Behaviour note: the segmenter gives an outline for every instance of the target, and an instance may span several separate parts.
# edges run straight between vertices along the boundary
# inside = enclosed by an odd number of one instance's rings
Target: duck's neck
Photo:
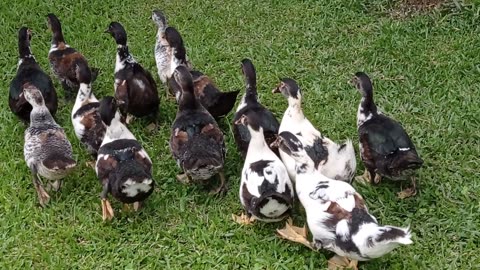
[[[248,127],[249,131],[250,131],[251,139],[249,143],[248,152],[248,153],[257,153],[262,151],[263,149],[268,148],[268,146],[265,140],[263,132],[263,130],[260,126],[259,130],[255,130],[250,127]],[[259,155],[255,154],[255,157]]]
[[[300,99],[296,99],[289,97],[288,100],[289,105],[285,113],[285,115],[295,121],[302,121],[305,117],[303,111],[301,107],[301,101]]]
[[[34,57],[31,52],[30,46],[30,42],[26,40],[19,40],[19,58],[21,59],[25,59],[34,58]]]
[[[52,40],[51,42],[52,46],[57,46],[62,43],[66,44],[65,43],[65,42],[63,34],[61,27],[59,23],[52,23],[51,28],[53,34],[52,36]]]
[[[196,109],[199,107],[199,103],[194,94],[193,91],[185,91],[181,90],[183,91],[181,94],[179,105],[179,110],[190,109]]]
[[[35,107],[34,105],[30,114],[30,126],[37,126],[41,127],[50,124],[55,124],[55,120],[54,119],[45,105],[36,105]]]
[[[130,55],[128,47],[126,44],[117,44],[117,61],[121,62],[128,61],[132,61],[133,59],[134,58]]]
[[[256,85],[257,84],[253,83],[247,81],[246,92],[245,97],[245,101],[248,102],[258,102],[258,95]]]
[[[375,114],[377,113],[377,108],[374,102],[372,93],[366,93],[362,98],[360,103],[360,107],[362,108],[364,112]]]

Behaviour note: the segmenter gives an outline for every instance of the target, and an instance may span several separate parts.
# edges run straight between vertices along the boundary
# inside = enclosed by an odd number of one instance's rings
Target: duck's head
[[[163,12],[160,10],[154,10],[153,9],[151,18],[153,21],[158,27],[159,28],[165,29],[167,25],[167,21],[165,16]]]
[[[263,129],[260,124],[260,120],[258,115],[254,112],[252,111],[247,112],[247,113],[242,115],[239,119],[234,122],[235,125],[243,125],[247,127],[250,131],[251,135],[253,133],[258,133],[263,134]]]
[[[246,85],[246,92],[248,93],[251,91],[255,92],[256,95],[256,71],[254,66],[250,59],[244,58],[241,62],[241,67],[242,73],[244,77]]]
[[[301,172],[303,173],[314,169],[314,165],[312,160],[308,158],[302,142],[298,138],[297,136],[288,131],[284,131],[278,134],[277,138],[271,145],[272,149],[274,147],[278,148],[284,152],[296,161],[297,173]]]
[[[32,30],[26,27],[22,27],[21,29],[20,27],[18,34],[19,44],[24,44],[28,46],[30,46],[30,42],[32,37]]]
[[[127,34],[124,28],[120,23],[116,22],[111,22],[108,27],[104,32],[106,33],[110,33],[111,35],[115,40],[117,44],[117,45],[121,45],[126,46],[127,42]]]
[[[289,101],[297,101],[295,102],[301,101],[301,92],[299,87],[295,80],[288,78],[283,78],[278,86],[272,90],[272,93],[282,93]]]
[[[408,245],[413,243],[410,232],[408,228],[402,228],[391,226],[379,226],[375,223],[369,223],[361,226],[359,230],[352,238],[362,254],[371,259],[380,257],[390,252],[397,247],[401,245]]]
[[[100,102],[99,110],[100,116],[105,125],[110,126],[113,119],[118,117],[118,120],[120,120],[120,113],[117,112],[117,103],[114,97],[110,96],[104,96]]]
[[[44,100],[42,94],[38,88],[32,84],[30,83],[25,83],[23,89],[23,93],[26,100],[31,104],[33,108],[45,106]]]
[[[61,32],[61,25],[59,20],[56,16],[55,14],[51,13],[50,12],[47,16],[47,25],[49,29],[53,32]]]
[[[176,29],[172,27],[168,27],[165,31],[165,38],[170,46],[174,49],[174,56],[181,61],[181,62],[186,63],[186,50],[181,35]]]
[[[357,89],[364,97],[373,95],[373,88],[372,83],[369,77],[366,73],[362,72],[357,72],[354,77],[350,80],[350,83],[357,88]]]

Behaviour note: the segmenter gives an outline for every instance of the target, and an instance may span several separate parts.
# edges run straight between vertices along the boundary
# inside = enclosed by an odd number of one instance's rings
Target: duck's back
[[[39,126],[30,126],[25,132],[25,138],[24,153],[27,163],[38,161],[43,161],[47,159],[62,159],[67,158],[71,159],[72,155],[72,148],[70,142],[69,142],[63,129],[55,124],[46,124]]]

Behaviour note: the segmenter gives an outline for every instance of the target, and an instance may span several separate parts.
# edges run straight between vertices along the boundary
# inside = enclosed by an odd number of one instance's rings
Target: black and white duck
[[[96,159],[98,150],[104,138],[106,127],[100,116],[99,109],[100,103],[93,93],[91,84],[81,83],[78,91],[77,96],[71,115],[71,120],[77,137],[87,149],[88,152]],[[77,77],[82,79],[80,81],[89,81],[89,78],[81,78],[84,76],[91,76],[90,72],[87,72],[77,69]]]
[[[357,123],[360,145],[360,154],[366,170],[363,176],[364,180],[378,184],[383,176],[395,180],[401,180],[411,178],[412,186],[402,191],[397,195],[401,198],[404,198],[416,195],[415,170],[419,169],[423,164],[423,160],[419,157],[414,144],[400,123],[385,115],[377,108],[373,98],[373,87],[370,79],[364,72],[358,72],[352,80],[353,83],[361,94],[362,98],[358,108],[357,117]]]
[[[351,140],[348,140],[342,144],[338,144],[321,134],[304,115],[301,105],[302,99],[302,94],[300,88],[294,80],[289,78],[285,78],[281,80],[281,83],[271,92],[276,93],[282,93],[284,97],[288,99],[288,107],[284,114],[280,125],[279,132],[288,131],[298,136],[304,145],[307,153],[314,163],[316,168],[323,174],[330,178],[347,182],[351,182],[354,176],[356,168],[356,162],[355,151]],[[295,161],[288,155],[280,150],[280,155],[289,173],[290,178],[294,181],[296,173],[295,170]]]
[[[32,175],[32,180],[38,196],[41,207],[48,203],[50,197],[44,188],[40,176],[55,183],[48,183],[48,186],[57,191],[61,188],[61,180],[69,174],[76,166],[76,162],[73,158],[72,147],[63,129],[56,123],[45,104],[40,90],[32,84],[27,83],[24,87],[24,96],[27,101],[33,107],[30,116],[30,125],[25,132],[24,156],[27,165],[31,171]]]
[[[178,103],[181,92],[181,88],[172,77],[174,71],[177,66],[182,65],[188,68],[193,79],[194,91],[196,96],[213,117],[217,119],[226,115],[231,111],[235,104],[239,91],[222,92],[209,77],[199,71],[194,69],[187,57],[186,50],[181,35],[175,28],[167,26],[165,15],[160,10],[153,11],[152,18],[158,27],[157,39],[155,47],[155,57],[159,76],[162,82],[166,83],[171,94],[175,96]]]
[[[100,102],[100,112],[101,118],[107,127],[103,141],[99,149],[96,164],[96,173],[103,188],[101,193],[102,215],[103,220],[109,220],[113,218],[114,212],[108,199],[109,192],[115,198],[124,204],[125,209],[132,203],[136,212],[144,201],[153,193],[155,183],[152,174],[152,162],[147,153],[126,126],[122,123],[122,117],[117,107],[117,102],[112,96],[106,96]]]
[[[117,46],[117,50],[115,68],[115,81],[114,85],[115,89],[115,99],[117,100],[119,108],[123,116],[131,115],[135,117],[153,116],[156,117],[159,109],[159,98],[156,84],[150,72],[142,67],[133,57],[130,53],[127,44],[127,34],[123,26],[117,22],[112,22],[105,32],[110,34],[115,39]]]
[[[295,187],[297,195],[306,212],[306,217],[309,230],[313,236],[312,241],[307,241],[307,229],[293,226],[292,221],[288,221],[286,227],[277,231],[282,238],[301,243],[314,250],[325,249],[333,252],[337,255],[329,260],[329,266],[342,267],[347,266],[357,270],[357,261],[366,261],[380,257],[390,252],[398,246],[412,244],[410,229],[391,226],[385,226],[379,225],[375,217],[370,214],[363,198],[349,183],[328,178],[318,171],[303,145],[296,135],[286,131],[281,133],[274,144],[296,161],[295,169],[296,175]]]
[[[292,208],[294,199],[294,190],[286,169],[279,157],[270,149],[265,140],[263,133],[263,129],[260,125],[261,121],[258,116],[254,111],[250,111],[234,123],[237,125],[242,125],[246,126],[250,132],[251,139],[249,144],[247,153],[242,171],[239,196],[246,213],[239,216],[232,215],[235,221],[242,224],[249,224],[256,219],[266,222],[276,222],[288,217]]]
[[[183,170],[183,174],[177,175],[177,179],[182,182],[192,182],[206,184],[214,176],[218,174],[221,182],[218,188],[212,190],[212,193],[217,193],[225,191],[225,175],[223,169],[225,157],[225,148],[224,137],[215,120],[211,115],[201,104],[195,97],[192,78],[187,68],[183,66],[178,66],[173,74],[175,79],[182,89],[177,114],[172,127],[170,142],[170,150],[179,167]]]
[[[256,77],[256,72],[253,63],[248,59],[243,59],[241,65],[242,72],[246,83],[246,91],[242,98],[240,103],[237,108],[234,118],[234,122],[238,121],[244,114],[248,114],[249,112],[253,112],[258,116],[259,124],[262,128],[267,145],[269,145],[275,140],[278,133],[280,124],[271,111],[259,103],[258,99]],[[245,158],[247,154],[249,143],[251,138],[250,133],[247,127],[242,125],[234,125],[233,130],[234,138],[237,146],[243,158]],[[278,153],[278,149],[272,149],[277,155]]]
[[[30,121],[30,114],[32,107],[27,101],[24,96],[24,85],[28,83],[33,85],[41,91],[45,104],[52,116],[55,116],[58,107],[57,94],[51,79],[40,67],[30,49],[30,43],[32,36],[32,31],[26,27],[21,27],[18,33],[18,38],[19,60],[16,75],[10,84],[9,99],[9,104],[11,111],[23,121],[27,123]]]
[[[48,56],[52,70],[61,83],[65,91],[65,97],[68,98],[74,97],[81,83],[90,84],[96,79],[98,71],[97,69],[90,69],[88,62],[84,56],[75,49],[69,46],[65,41],[59,19],[53,14],[47,14],[47,20],[48,26],[52,33],[51,47]],[[91,81],[82,81],[82,78],[77,78],[77,68],[93,73],[89,77]]]

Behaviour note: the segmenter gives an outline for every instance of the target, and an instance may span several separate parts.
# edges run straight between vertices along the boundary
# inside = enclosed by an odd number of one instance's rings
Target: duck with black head
[[[152,14],[152,19],[158,27],[157,38],[155,49],[155,57],[159,76],[163,83],[166,83],[171,94],[175,96],[178,103],[181,92],[181,88],[172,77],[176,67],[180,65],[187,67],[193,79],[194,87],[194,91],[196,96],[213,117],[217,119],[226,115],[233,109],[239,91],[222,92],[209,77],[199,71],[194,69],[188,59],[183,40],[179,32],[173,27],[167,25],[166,17],[162,11],[154,10]]]
[[[272,151],[266,142],[263,133],[263,129],[260,125],[261,121],[258,116],[254,111],[250,111],[234,123],[237,125],[243,125],[247,127],[250,133],[251,138],[241,175],[240,192],[240,200],[246,212],[240,216],[232,215],[233,219],[240,224],[249,224],[257,219],[266,222],[276,222],[288,217],[293,206],[294,192],[292,184],[284,165],[277,155]]]
[[[279,132],[288,131],[298,137],[303,143],[308,154],[314,163],[316,168],[323,174],[330,178],[347,182],[351,182],[354,176],[356,168],[356,158],[354,148],[351,140],[347,140],[342,144],[338,144],[326,137],[317,129],[312,124],[305,116],[301,107],[302,99],[302,93],[298,85],[295,80],[288,78],[284,78],[276,88],[271,92],[276,93],[281,93],[288,101],[288,106],[284,114],[280,125]],[[295,161],[280,149],[280,155],[289,173],[290,178],[295,181],[296,172],[295,171]]]
[[[102,213],[103,220],[111,220],[114,216],[114,212],[108,199],[109,192],[115,198],[124,204],[124,210],[128,211],[132,203],[135,211],[139,210],[143,203],[152,193],[154,189],[155,182],[152,176],[152,162],[149,156],[142,146],[122,121],[122,117],[118,109],[117,102],[112,96],[106,96],[100,102],[100,115],[107,128],[103,141],[99,149],[96,164],[96,173],[102,187],[101,197]]]
[[[312,241],[308,241],[306,228],[300,228],[292,225],[291,218],[287,223],[285,228],[277,231],[282,238],[303,244],[314,250],[325,249],[337,254],[328,261],[329,269],[336,269],[346,267],[357,269],[357,261],[366,261],[383,256],[399,246],[412,244],[410,229],[391,226],[383,226],[379,224],[374,216],[370,214],[363,198],[349,183],[328,178],[318,171],[299,138],[289,131],[280,132],[277,141],[273,144],[295,160],[296,179],[295,187],[298,198],[305,209],[308,227],[313,237]]]
[[[41,206],[45,206],[51,198],[44,188],[40,176],[48,180],[55,181],[54,183],[48,183],[48,187],[57,191],[61,188],[61,180],[69,174],[76,166],[76,162],[73,158],[72,147],[63,129],[56,123],[45,104],[43,97],[39,89],[32,84],[27,83],[24,87],[24,95],[26,100],[33,107],[30,116],[30,125],[25,132],[24,155],[27,165],[31,171],[32,175],[32,180],[38,196],[39,200]]]
[[[73,98],[81,84],[90,85],[96,78],[98,74],[98,69],[90,68],[86,59],[81,53],[67,44],[64,38],[60,22],[58,18],[53,14],[47,14],[47,23],[49,28],[52,32],[52,36],[51,47],[48,56],[52,70],[61,83],[65,91],[65,97],[68,99]],[[89,74],[89,75],[81,77],[76,76],[79,74],[78,70],[80,69],[80,74]]]
[[[373,98],[373,88],[372,83],[368,75],[362,72],[357,72],[351,82],[362,95],[357,114],[357,125],[360,144],[360,152],[361,158],[365,166],[365,172],[363,176],[357,178],[358,180],[378,184],[383,176],[395,180],[411,179],[412,186],[398,193],[399,198],[404,198],[413,196],[417,193],[415,177],[415,171],[423,165],[423,161],[419,156],[413,143],[401,124],[378,110]]]
[[[256,70],[250,59],[243,59],[241,62],[241,69],[246,85],[245,92],[236,110],[233,121],[234,123],[239,120],[242,116],[251,112],[257,115],[259,120],[259,124],[262,128],[265,140],[269,146],[276,138],[280,125],[274,114],[258,101]],[[243,158],[245,158],[247,154],[251,137],[250,133],[247,127],[243,125],[233,125],[233,131],[235,142]],[[278,155],[278,149],[274,148],[273,152]]]
[[[51,79],[40,67],[30,49],[30,43],[32,36],[32,31],[26,27],[21,27],[18,33],[18,39],[19,59],[16,76],[13,79],[10,84],[9,95],[9,107],[13,113],[26,123],[30,122],[30,114],[32,107],[27,101],[24,96],[24,88],[25,84],[30,84],[39,89],[44,99],[45,104],[52,116],[55,116],[58,107],[57,94]]]
[[[183,170],[182,174],[177,175],[178,180],[185,183],[193,182],[203,184],[208,184],[214,175],[218,175],[220,179],[220,185],[211,192],[215,194],[226,191],[225,184],[226,181],[223,169],[225,158],[225,147],[224,136],[211,114],[206,110],[195,96],[193,86],[192,78],[187,68],[183,66],[178,66],[174,73],[174,77],[177,83],[182,87],[177,114],[172,126],[170,141],[170,150],[179,167]]]
[[[112,22],[104,32],[110,34],[115,39],[117,46],[114,80],[115,94],[115,99],[117,100],[120,111],[124,117],[127,117],[127,124],[131,121],[132,117],[142,117],[149,116],[156,117],[159,110],[159,98],[156,84],[150,72],[142,67],[133,57],[130,53],[127,43],[127,34],[123,26],[117,22]]]
[[[87,149],[88,152],[96,159],[98,150],[103,140],[106,129],[105,125],[101,119],[99,111],[100,103],[93,93],[91,85],[82,83],[79,88],[74,106],[71,113],[71,120],[77,137]],[[88,81],[91,74],[77,67],[77,78],[83,78],[84,81]]]

